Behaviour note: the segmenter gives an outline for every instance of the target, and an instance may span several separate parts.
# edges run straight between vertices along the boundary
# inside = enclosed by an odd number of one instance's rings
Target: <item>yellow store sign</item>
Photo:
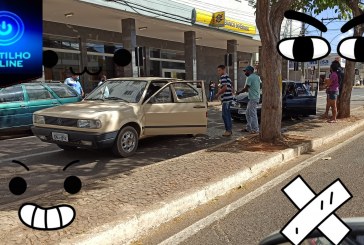
[[[233,19],[227,18],[225,16],[225,12],[221,12],[213,13],[206,11],[195,9],[194,11],[192,23],[195,24],[201,24],[210,26],[215,27],[219,27],[226,30],[242,33],[249,34],[256,34],[256,27],[253,25],[241,22]]]

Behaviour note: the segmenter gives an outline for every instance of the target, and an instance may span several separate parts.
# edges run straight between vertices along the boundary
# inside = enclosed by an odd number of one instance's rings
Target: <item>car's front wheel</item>
[[[77,147],[75,146],[61,145],[58,144],[57,146],[65,151],[72,151],[77,149]]]
[[[122,157],[129,157],[135,154],[136,151],[138,146],[138,134],[134,127],[129,126],[125,126],[127,127],[122,128],[119,133],[117,138],[116,139],[112,148],[113,153],[117,156]]]

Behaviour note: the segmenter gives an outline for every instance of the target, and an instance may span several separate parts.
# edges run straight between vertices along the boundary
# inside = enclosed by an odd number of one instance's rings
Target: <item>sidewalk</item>
[[[342,136],[364,125],[364,109],[362,108],[353,113],[356,118],[339,122],[335,124],[329,124],[322,120],[317,119],[290,127],[285,135],[302,139],[302,144],[296,147],[273,152],[261,151],[248,151],[241,149],[237,150],[238,142],[232,142],[209,149],[196,152],[145,167],[139,168],[125,174],[104,180],[84,185],[81,191],[75,195],[71,195],[65,192],[44,197],[40,200],[31,200],[35,203],[44,207],[66,204],[73,206],[77,213],[75,221],[67,228],[57,231],[42,231],[32,230],[26,227],[18,219],[18,209],[22,203],[15,204],[0,207],[0,244],[123,244],[135,239],[150,229],[170,220],[183,213],[226,193],[268,170],[294,158],[298,155],[338,139]]]

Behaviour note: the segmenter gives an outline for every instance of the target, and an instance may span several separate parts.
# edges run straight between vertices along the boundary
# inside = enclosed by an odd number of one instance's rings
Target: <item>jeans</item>
[[[252,131],[259,132],[259,126],[257,113],[257,109],[258,101],[254,100],[249,100],[247,107],[246,114],[247,126],[246,128],[248,131]]]
[[[232,121],[231,114],[230,110],[231,102],[223,102],[222,105],[222,117],[224,122],[225,128],[226,131],[231,132],[232,132]]]
[[[210,90],[209,97],[209,101],[212,102],[214,98],[214,93],[215,95],[214,90]]]

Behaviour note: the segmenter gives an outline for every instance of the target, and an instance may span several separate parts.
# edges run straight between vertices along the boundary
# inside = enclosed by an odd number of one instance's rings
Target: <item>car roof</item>
[[[122,80],[126,80],[143,81],[154,81],[158,80],[159,81],[163,80],[166,81],[175,80],[179,80],[181,79],[172,78],[156,77],[118,77],[120,78],[116,78],[106,79],[109,81]]]

